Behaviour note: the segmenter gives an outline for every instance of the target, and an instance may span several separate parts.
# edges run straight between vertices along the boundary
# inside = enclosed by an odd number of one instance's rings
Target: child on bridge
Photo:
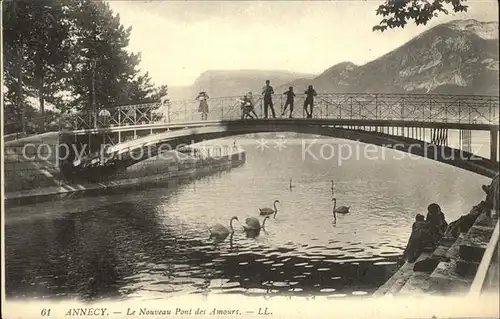
[[[289,107],[290,105],[290,113],[289,118],[292,118],[293,109],[294,105],[294,99],[296,95],[295,94],[293,91],[293,87],[289,87],[289,89],[287,92],[283,93],[287,97],[286,100],[284,107],[284,108],[281,115],[284,116],[288,105]]]
[[[253,108],[253,106],[250,99],[247,95],[244,95],[242,99],[238,101],[242,102],[241,103],[241,108],[242,112],[241,119],[245,119],[249,118],[253,119],[254,118],[250,113],[252,112]]]

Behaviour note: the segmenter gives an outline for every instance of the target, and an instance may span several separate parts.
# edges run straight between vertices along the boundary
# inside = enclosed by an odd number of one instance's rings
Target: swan
[[[234,233],[233,225],[232,224],[233,220],[234,220],[238,221],[238,217],[234,216],[230,219],[230,223],[229,221],[231,231],[229,231],[227,227],[221,224],[216,224],[209,228],[210,233],[210,237],[208,238],[216,238],[220,240],[224,240],[230,233]]]
[[[268,216],[274,214],[274,218],[275,218],[278,211],[276,205],[276,203],[280,203],[280,201],[279,200],[275,200],[273,206],[274,204],[274,210],[270,208],[259,208],[260,212],[260,216]]]
[[[266,220],[269,219],[269,216],[264,217],[261,227],[259,220],[256,218],[252,217],[246,218],[245,223],[243,226],[244,230],[248,231],[255,230],[259,230],[262,228],[264,228]]]
[[[345,214],[349,213],[350,206],[341,206],[337,208],[336,207],[336,198],[333,198],[332,200],[334,203],[334,209],[333,207],[334,214]]]

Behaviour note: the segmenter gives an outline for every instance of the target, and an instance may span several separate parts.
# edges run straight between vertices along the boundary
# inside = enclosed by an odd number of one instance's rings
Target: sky
[[[403,29],[399,28],[382,33],[371,30],[382,18],[374,11],[384,0],[293,1],[165,1],[113,0],[108,1],[112,10],[120,15],[121,24],[132,27],[129,51],[141,52],[141,71],[148,71],[154,82],[159,85],[180,86],[192,84],[201,73],[207,70],[236,70],[240,69],[281,70],[318,74],[335,64],[345,61],[349,61],[362,65],[400,46],[418,34],[440,23],[456,19],[475,19],[481,21],[498,21],[498,4],[496,0],[470,0],[465,3],[470,7],[467,13],[440,15],[425,26],[417,26],[411,23]]]

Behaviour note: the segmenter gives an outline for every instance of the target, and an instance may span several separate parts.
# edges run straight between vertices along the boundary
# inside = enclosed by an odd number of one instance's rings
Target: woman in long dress
[[[209,97],[207,93],[205,92],[200,92],[196,98],[196,99],[200,101],[198,111],[202,113],[201,116],[201,120],[207,120],[208,114],[208,101]]]

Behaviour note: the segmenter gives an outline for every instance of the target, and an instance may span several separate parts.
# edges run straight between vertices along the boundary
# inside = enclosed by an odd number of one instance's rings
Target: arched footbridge
[[[241,120],[241,111],[236,97],[211,99],[208,121],[197,121],[197,101],[186,101],[132,105],[110,108],[110,117],[104,120],[96,116],[76,114],[63,118],[60,133],[60,143],[67,145],[70,152],[61,166],[67,170],[86,171],[101,167],[126,167],[165,151],[208,140],[245,134],[269,132],[290,132],[319,135],[355,141],[390,148],[424,157],[461,168],[490,178],[499,172],[498,153],[498,126],[499,101],[497,96],[438,95],[430,94],[343,94],[321,94],[316,98],[313,118],[303,118],[301,97],[296,101],[294,118],[282,118],[262,119],[261,101],[257,101],[256,110],[260,118]],[[489,148],[489,158],[475,154],[475,150],[484,147]],[[281,114],[280,104],[281,96],[275,96],[275,107],[277,115]],[[483,138],[475,138],[477,132],[483,132]]]

